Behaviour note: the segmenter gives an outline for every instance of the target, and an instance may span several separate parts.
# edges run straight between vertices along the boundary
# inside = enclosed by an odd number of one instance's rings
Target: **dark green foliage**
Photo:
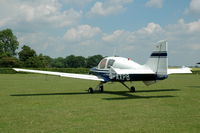
[[[18,48],[19,42],[18,43],[16,36],[11,32],[13,31],[9,29],[5,29],[5,30],[0,31],[0,67],[19,67],[21,66],[21,62],[15,57],[16,53],[16,49]]]
[[[73,68],[87,67],[86,66],[86,59],[84,57],[80,56],[69,55],[71,56],[67,56],[65,59],[66,67]]]
[[[16,71],[10,68],[0,68],[0,74],[13,74],[18,73]]]
[[[50,65],[52,67],[58,68],[62,68],[66,67],[65,64],[64,58],[60,57],[52,59],[52,61]]]
[[[25,61],[32,57],[35,57],[36,56],[36,52],[28,46],[24,45],[22,48],[22,50],[18,53],[20,61],[26,62]]]
[[[0,57],[3,56],[15,56],[16,54],[16,49],[18,48],[19,42],[17,41],[17,37],[13,34],[11,29],[6,29],[1,31],[0,32]]]
[[[43,67],[50,67],[51,58],[48,56],[43,56],[41,53],[38,57],[37,55],[35,51],[35,50],[32,49],[28,46],[24,45],[22,48],[22,50],[18,53],[20,61],[24,62],[23,63],[23,66],[26,67],[40,68]]]
[[[42,58],[43,64],[46,69],[47,66],[47,68],[51,67],[51,65],[53,61],[53,59],[51,57],[40,54],[39,57]]]
[[[25,62],[25,65],[23,66],[27,67],[31,67],[36,68],[40,67],[40,64],[41,62],[37,56],[33,57],[29,57]]]
[[[95,56],[91,56],[87,58],[87,68],[91,68],[97,66],[99,62],[103,59],[103,56],[101,55],[93,55]]]
[[[89,68],[97,66],[100,61],[103,57],[102,55],[97,55],[91,56],[87,58],[80,56],[70,55],[65,58],[61,57],[56,58],[52,58],[48,56],[45,56],[41,54],[37,55],[36,51],[30,47],[26,45],[23,46],[21,51],[18,54],[19,59],[13,56],[17,55],[16,51],[17,49],[19,44],[16,37],[12,32],[13,31],[9,29],[5,29],[5,30],[0,31],[0,67],[16,67],[35,68],[52,68],[50,67],[57,68]]]
[[[16,57],[12,57],[6,56],[1,58],[0,59],[0,67],[21,67],[22,66],[22,62],[20,62]]]
[[[69,56],[68,56],[65,58],[60,57],[52,59],[50,65],[50,67],[63,68],[85,68],[85,67],[89,68],[97,66],[100,61],[103,57],[102,55],[97,55],[91,56],[87,58],[86,58],[82,56],[79,56],[71,55]]]
[[[41,53],[38,57],[37,55],[38,61],[40,64],[39,63],[38,67],[43,68],[49,67],[50,66],[51,58],[48,56],[43,56]]]

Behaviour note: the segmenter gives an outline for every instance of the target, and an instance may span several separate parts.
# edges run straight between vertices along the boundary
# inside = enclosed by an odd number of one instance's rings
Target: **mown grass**
[[[83,133],[94,132],[112,132],[116,133],[133,132],[167,132],[187,132],[185,133],[199,132],[200,128],[200,75],[171,75],[168,79],[154,85],[147,87],[141,82],[136,82],[134,84],[137,89],[137,93],[131,93],[119,83],[107,84],[105,86],[105,93],[100,93],[88,94],[86,90],[91,86],[95,86],[99,82],[92,81],[64,78],[53,76],[48,76],[36,74],[0,74],[0,133],[58,133],[79,132]]]
[[[200,71],[200,68],[192,68],[192,70],[196,71]]]

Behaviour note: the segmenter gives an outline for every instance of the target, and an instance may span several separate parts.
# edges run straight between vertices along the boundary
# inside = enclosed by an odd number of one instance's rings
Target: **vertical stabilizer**
[[[158,79],[166,78],[167,76],[168,63],[167,50],[168,50],[167,41],[159,41],[155,46],[153,52],[151,54],[149,59],[145,65],[146,66],[153,70],[157,75]]]

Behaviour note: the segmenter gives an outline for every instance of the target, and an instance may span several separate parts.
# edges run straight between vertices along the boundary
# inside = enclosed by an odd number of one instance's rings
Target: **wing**
[[[192,73],[191,68],[185,67],[181,68],[171,69],[168,69],[168,74],[183,74],[186,73],[184,74],[188,73]]]
[[[36,73],[43,74],[54,75],[64,77],[76,78],[81,79],[93,80],[100,81],[104,81],[104,79],[100,77],[93,75],[79,74],[68,73],[56,72],[45,71],[37,70],[23,69],[17,68],[13,68],[15,71],[20,72],[25,72]]]

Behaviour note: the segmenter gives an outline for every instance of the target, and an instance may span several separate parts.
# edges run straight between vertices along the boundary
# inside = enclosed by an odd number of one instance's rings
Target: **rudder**
[[[159,80],[160,79],[165,78],[167,77],[168,63],[168,59],[167,55],[168,47],[167,41],[159,41],[155,46],[153,52],[151,54],[149,59],[145,65],[146,66],[153,70],[156,74]]]

